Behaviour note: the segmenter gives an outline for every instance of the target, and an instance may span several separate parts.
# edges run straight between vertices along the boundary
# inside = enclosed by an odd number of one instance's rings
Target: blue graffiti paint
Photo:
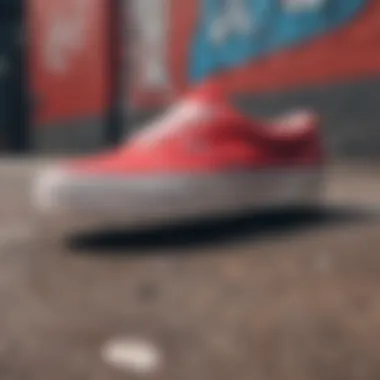
[[[367,0],[244,0],[202,0],[200,7],[197,30],[191,47],[189,63],[189,77],[192,82],[198,82],[219,70],[237,67],[262,56],[307,40],[332,30],[347,22],[352,17],[364,6]]]

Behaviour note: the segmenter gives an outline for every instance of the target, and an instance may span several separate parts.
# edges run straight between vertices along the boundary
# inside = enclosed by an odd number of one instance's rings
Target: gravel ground
[[[119,379],[212,380],[234,379],[261,380],[327,380],[380,379],[380,167],[375,165],[335,165],[328,170],[324,211],[319,216],[287,214],[257,215],[137,234],[108,232],[64,238],[43,233],[28,205],[29,182],[41,162],[2,160],[0,166],[0,374],[1,380],[77,380]],[[124,344],[140,338],[158,349],[160,367],[151,366],[151,372],[141,372],[141,367],[149,368],[149,360],[137,367],[137,353],[132,363],[126,352],[117,363],[107,361],[103,349],[106,342],[125,337]]]

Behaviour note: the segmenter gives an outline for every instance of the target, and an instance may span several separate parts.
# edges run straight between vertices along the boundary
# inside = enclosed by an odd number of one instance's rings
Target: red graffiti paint
[[[83,117],[99,115],[103,112],[107,104],[109,93],[108,40],[108,0],[31,0],[28,4],[29,50],[30,84],[32,96],[35,100],[34,123],[38,125],[43,125]]]
[[[36,100],[34,112],[34,122],[38,125],[45,125],[72,119],[104,115],[109,105],[112,73],[109,57],[110,27],[110,2],[106,0],[29,0],[28,18],[29,30],[30,84],[32,95]],[[213,75],[209,80],[217,82],[226,92],[272,92],[290,90],[295,88],[347,81],[380,73],[380,1],[369,0],[367,6],[344,26],[328,34],[316,38],[305,44],[288,48],[259,60],[225,72]],[[198,22],[200,1],[166,0],[157,0],[156,24],[148,26],[136,17],[135,10],[131,9],[131,3],[140,1],[139,18],[144,16],[143,0],[125,1],[128,22],[125,23],[125,33],[129,34],[120,47],[125,57],[124,69],[127,79],[124,86],[127,103],[137,109],[144,109],[169,103],[173,101],[191,86],[188,76],[190,47]],[[166,11],[159,11],[163,5]],[[138,31],[135,24],[141,25]],[[144,80],[147,70],[149,74]]]

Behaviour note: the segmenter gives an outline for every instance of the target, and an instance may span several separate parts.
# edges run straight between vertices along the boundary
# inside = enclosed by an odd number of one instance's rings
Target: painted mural
[[[39,126],[48,126],[68,120],[90,117],[101,117],[107,107],[109,87],[108,46],[108,11],[107,0],[36,0],[28,2],[29,64],[30,92],[36,103],[33,116],[33,122]]]
[[[273,52],[283,49],[318,36],[340,26],[352,18],[365,4],[366,0],[300,0],[296,1],[260,0],[202,0],[200,6],[199,25],[195,34],[191,47],[189,78],[191,82],[197,82],[205,79],[214,73],[223,69],[234,68]]]
[[[153,102],[162,103],[168,99],[168,94],[177,95],[201,81],[212,80],[218,81],[228,91],[277,91],[294,87],[305,86],[350,79],[356,77],[380,73],[380,1],[376,0],[200,0],[196,1],[170,0],[144,0],[151,4],[160,2],[162,11],[151,11],[157,7],[140,9],[138,23],[144,38],[139,40],[140,60],[146,59],[146,81],[134,82],[133,90],[134,100],[143,106]],[[132,72],[140,72],[144,64],[134,64]],[[144,1],[134,0],[139,3]]]
[[[125,103],[137,109],[159,106],[170,102],[194,85],[203,81],[215,81],[227,92],[282,92],[298,88],[350,80],[380,74],[380,0],[124,0],[127,22],[124,22],[126,37],[121,48],[125,57]],[[30,0],[29,5],[30,50],[29,59],[31,92],[38,105],[35,112],[36,125],[49,125],[68,119],[103,117],[109,106],[113,74],[109,57],[112,34],[111,4],[118,4],[107,0]]]
[[[128,75],[127,85],[137,90],[139,94],[148,94],[161,97],[164,102],[170,101],[170,97],[173,92],[173,83],[169,63],[170,50],[169,45],[170,31],[170,0],[133,0],[128,3],[128,9],[131,13],[131,17],[127,17],[131,24],[126,26],[132,33],[127,40],[128,49],[132,62],[132,75]],[[139,99],[136,100],[128,93],[128,101],[130,105],[139,104]]]
[[[92,0],[77,0],[73,2],[52,2],[51,12],[50,17],[46,19],[46,32],[42,41],[43,48],[41,52],[43,55],[43,61],[48,71],[59,74],[66,72],[76,55],[81,53],[85,46],[91,32],[91,24],[94,23],[94,12],[91,12],[92,5]],[[40,10],[41,14],[46,8],[43,1],[38,1],[36,6],[41,8]]]
[[[130,4],[132,12],[132,19],[134,22],[134,30],[133,39],[130,39],[132,52],[135,62],[136,71],[132,79],[136,79],[138,86],[147,89],[165,89],[171,85],[169,76],[170,76],[167,63],[168,45],[167,43],[169,30],[169,14],[168,10],[169,2],[166,0],[133,0]]]

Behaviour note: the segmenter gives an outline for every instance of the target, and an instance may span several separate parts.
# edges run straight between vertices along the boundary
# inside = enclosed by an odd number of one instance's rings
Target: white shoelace
[[[131,138],[131,142],[147,146],[151,146],[169,137],[178,132],[195,126],[203,121],[209,119],[213,112],[211,107],[200,102],[187,100],[172,107],[160,117],[147,125],[147,126],[140,128],[138,132]]]

